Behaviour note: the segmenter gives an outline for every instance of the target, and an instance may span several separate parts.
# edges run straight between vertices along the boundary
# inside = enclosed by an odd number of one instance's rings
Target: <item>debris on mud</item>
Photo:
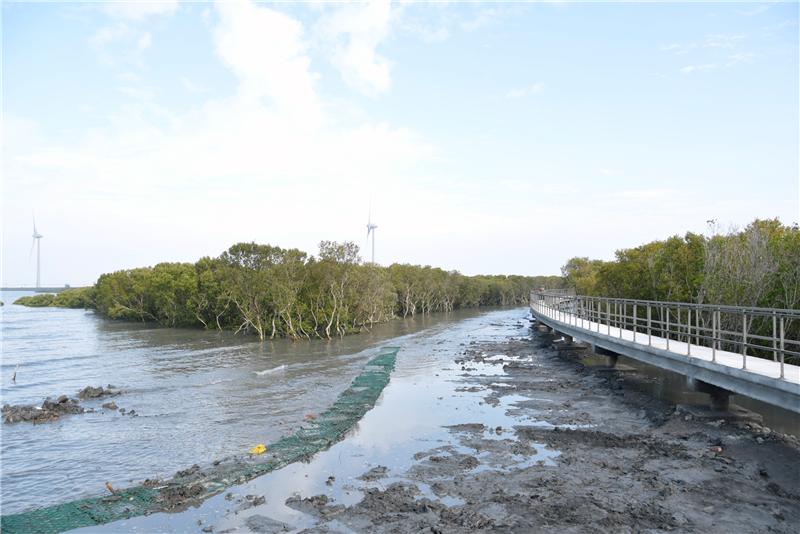
[[[359,477],[357,478],[364,481],[372,481],[387,477],[388,469],[386,466],[376,466],[371,469]]]
[[[164,509],[171,511],[181,508],[191,503],[194,503],[197,498],[204,493],[204,488],[202,484],[197,483],[193,484],[172,484],[161,489],[159,495],[159,499]]]
[[[291,508],[324,519],[329,519],[334,517],[340,513],[345,509],[345,505],[331,505],[330,500],[326,495],[321,494],[310,497],[302,498],[296,495],[286,500],[285,504]]]
[[[251,532],[262,534],[268,534],[282,532],[287,532],[291,530],[289,526],[283,523],[262,515],[255,514],[250,516],[245,520],[245,524]]]
[[[2,416],[5,423],[31,422],[35,424],[43,423],[57,420],[63,415],[84,413],[86,410],[74,399],[70,398],[65,395],[61,395],[54,401],[49,398],[45,399],[41,406],[29,405],[17,405],[15,406],[6,404],[2,408]]]
[[[110,384],[109,383],[105,389],[101,386],[96,387],[92,386],[87,386],[78,392],[78,397],[83,400],[100,398],[111,396],[116,396],[121,394],[121,391]]]

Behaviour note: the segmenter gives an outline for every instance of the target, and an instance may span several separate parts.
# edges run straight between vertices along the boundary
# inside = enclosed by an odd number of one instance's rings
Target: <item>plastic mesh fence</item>
[[[89,526],[98,525],[149,513],[180,510],[187,505],[212,496],[231,486],[236,485],[294,462],[308,459],[314,454],[329,447],[344,438],[345,434],[372,408],[389,381],[399,347],[386,347],[379,355],[368,362],[364,370],[338,398],[331,407],[293,434],[267,446],[266,454],[259,456],[233,456],[204,469],[190,469],[180,472],[170,480],[116,491],[113,495],[83,499],[17,514],[0,516],[0,532],[8,534],[16,533],[49,534]]]

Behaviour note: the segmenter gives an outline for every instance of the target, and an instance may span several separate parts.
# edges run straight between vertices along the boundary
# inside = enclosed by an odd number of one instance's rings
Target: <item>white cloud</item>
[[[660,50],[674,53],[678,55],[686,54],[693,49],[697,47],[697,45],[693,43],[685,44],[677,43],[673,43],[668,45],[661,45]]]
[[[204,93],[208,91],[208,89],[194,82],[188,78],[184,76],[180,77],[180,81],[183,86],[187,92],[194,94],[199,94]]]
[[[112,18],[119,20],[136,21],[140,21],[148,17],[156,15],[171,15],[175,13],[178,7],[178,0],[160,0],[156,1],[140,0],[126,0],[119,2],[105,2],[102,7],[103,12]]]
[[[476,16],[468,20],[462,21],[461,26],[462,29],[469,32],[483,28],[492,22],[498,15],[498,11],[494,9],[481,9]]]
[[[104,2],[99,9],[112,21],[110,25],[98,29],[89,39],[89,43],[97,52],[103,62],[112,65],[123,63],[141,66],[142,62],[141,53],[152,46],[152,34],[148,31],[141,32],[136,29],[141,28],[151,17],[160,16],[168,16],[174,14],[178,6],[178,0],[146,1],[127,0],[119,2]],[[112,49],[115,44],[123,44],[122,49]]]
[[[152,43],[152,38],[151,33],[147,32],[142,34],[137,43],[137,48],[139,51],[143,51],[150,47]]]
[[[372,187],[376,192],[403,185],[404,195],[413,195],[415,175],[407,170],[432,155],[434,149],[414,132],[350,112],[340,113],[341,106],[325,102],[317,93],[303,25],[296,19],[268,7],[248,2],[217,3],[220,17],[213,31],[217,54],[239,80],[235,93],[224,98],[209,98],[195,108],[177,114],[158,107],[157,101],[135,84],[137,76],[121,75],[124,86],[119,89],[135,99],[109,116],[107,125],[64,144],[39,144],[10,155],[6,182],[18,192],[25,190],[39,177],[60,176],[59,181],[50,180],[49,193],[53,196],[76,189],[82,195],[104,197],[117,207],[111,218],[143,218],[143,213],[169,213],[173,220],[195,221],[214,211],[216,203],[235,202],[243,207],[219,227],[226,232],[224,242],[247,238],[254,213],[260,213],[258,228],[276,231],[307,232],[315,238],[335,236],[343,216],[330,217],[330,213],[352,203],[353,192]],[[336,222],[322,230],[317,223],[327,215]],[[307,220],[297,216],[306,210],[315,214]],[[251,237],[275,242],[270,236],[261,234]],[[195,88],[186,78],[183,85]],[[156,220],[140,224],[163,224]]]
[[[609,194],[609,198],[622,199],[630,201],[659,199],[664,200],[675,195],[676,193],[675,189],[663,188],[651,188],[649,189],[643,189],[625,190]]]
[[[601,168],[597,171],[601,174],[605,176],[617,176],[621,174],[619,170],[613,169],[605,168]]]
[[[719,65],[711,63],[706,64],[688,65],[681,68],[680,71],[685,74],[691,74],[691,73],[708,71],[717,69]]]
[[[543,82],[538,82],[524,87],[518,88],[513,88],[506,93],[506,98],[514,99],[528,96],[540,93],[544,91],[545,86]]]
[[[734,48],[738,42],[745,38],[743,35],[717,34],[707,36],[707,37],[704,43],[704,47],[709,48]]]
[[[280,112],[287,114],[304,125],[316,125],[321,118],[320,104],[314,89],[314,82],[318,76],[309,70],[311,61],[307,53],[307,45],[303,38],[303,27],[300,22],[278,11],[249,2],[228,2],[218,1],[216,6],[220,16],[220,24],[214,31],[217,53],[224,62],[239,77],[239,96],[246,99],[270,98]]]
[[[741,15],[750,17],[751,16],[755,16],[765,12],[765,11],[769,10],[772,6],[766,3],[763,3],[751,9],[747,10],[737,10],[736,12]]]
[[[389,0],[376,0],[365,4],[350,4],[338,7],[321,17],[317,27],[322,36],[322,46],[328,49],[332,62],[348,85],[365,94],[372,95],[387,91],[391,85],[391,66],[389,60],[378,53],[377,48],[390,32],[393,10]]]
[[[751,63],[755,57],[755,53],[741,53],[737,54],[733,54],[728,57],[728,62],[725,66],[732,66],[741,63]]]

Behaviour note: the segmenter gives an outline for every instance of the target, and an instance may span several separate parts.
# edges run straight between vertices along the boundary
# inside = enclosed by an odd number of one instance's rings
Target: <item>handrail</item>
[[[716,362],[717,351],[742,355],[742,369],[747,369],[748,357],[755,357],[780,362],[780,378],[785,378],[785,359],[800,360],[800,310],[747,307],[588,296],[571,294],[566,290],[541,290],[531,291],[531,308],[550,312],[555,320],[610,336],[613,327],[615,336],[622,338],[624,332],[636,342],[638,334],[646,335],[646,344],[651,346],[654,336],[666,341],[666,349],[670,350],[670,340],[685,344],[686,354],[691,356],[693,346],[710,348],[712,362]]]
[[[800,310],[796,309],[772,308],[710,304],[702,304],[679,301],[660,301],[637,299],[577,295],[574,290],[554,290],[535,290],[531,291],[531,297],[535,294],[555,296],[574,296],[578,298],[631,303],[657,304],[664,305],[668,304],[674,306],[702,308],[711,308],[722,311],[745,311],[770,315],[775,312],[787,315],[800,319]],[[571,293],[561,293],[561,291],[571,291]]]

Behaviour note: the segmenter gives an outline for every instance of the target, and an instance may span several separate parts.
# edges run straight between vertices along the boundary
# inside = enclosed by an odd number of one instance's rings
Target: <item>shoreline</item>
[[[359,424],[356,432],[339,444],[311,459],[255,480],[182,515],[153,517],[119,526],[124,530],[195,530],[205,532],[473,532],[506,531],[582,532],[617,531],[791,532],[800,519],[800,449],[795,438],[784,437],[752,423],[688,420],[673,404],[624,386],[625,376],[598,371],[578,363],[581,353],[559,354],[548,335],[529,331],[517,316],[495,324],[490,313],[487,320],[475,321],[473,340],[459,344],[432,336],[421,343],[424,350],[403,349],[404,359],[436,351],[443,353],[425,377],[416,373],[392,382],[375,408]],[[430,426],[402,422],[402,415],[434,420]],[[423,412],[438,406],[443,418]],[[449,418],[449,423],[434,431],[433,425]],[[393,433],[389,418],[401,428]],[[493,324],[503,334],[492,335]]]
[[[552,336],[530,329],[521,309],[493,312],[419,333],[403,343],[391,381],[373,406],[340,443],[202,501],[185,501],[186,509],[176,513],[156,513],[81,530],[87,532],[127,531],[262,532],[444,532],[525,531],[579,532],[618,531],[790,532],[800,520],[800,446],[796,437],[780,435],[755,423],[693,420],[670,403],[625,385],[637,375],[599,370],[579,363],[587,354],[578,350],[560,351],[552,345]]]

